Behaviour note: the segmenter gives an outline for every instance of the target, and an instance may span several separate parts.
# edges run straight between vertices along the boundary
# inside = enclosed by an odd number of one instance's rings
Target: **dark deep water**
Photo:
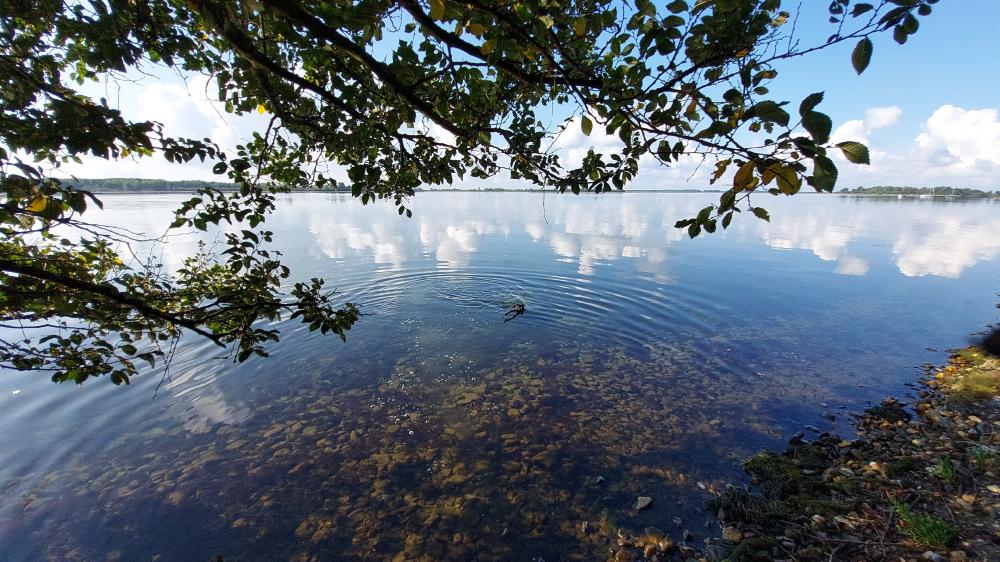
[[[704,535],[703,489],[742,479],[738,461],[760,447],[779,447],[807,424],[823,430],[849,430],[848,412],[892,394],[905,393],[924,362],[942,362],[947,348],[968,344],[972,333],[997,320],[996,295],[1000,286],[1000,203],[893,201],[816,196],[768,201],[772,224],[742,216],[728,233],[690,241],[671,224],[698,211],[711,195],[629,194],[571,197],[520,193],[422,193],[413,200],[414,219],[399,218],[393,206],[367,206],[341,195],[297,194],[283,197],[269,225],[297,280],[320,275],[368,312],[344,344],[291,325],[271,358],[234,366],[206,342],[186,338],[156,397],[162,371],[147,372],[125,388],[97,379],[80,387],[48,383],[46,376],[0,373],[0,560],[207,560],[222,553],[227,560],[458,559],[592,559],[607,553],[581,526],[656,526],[680,537],[674,516],[699,537]],[[162,231],[181,196],[107,195],[104,220],[154,234]],[[171,268],[196,247],[195,236],[174,239],[161,258]],[[526,314],[504,324],[503,311],[518,300],[527,304]],[[654,497],[653,507],[637,514],[630,508],[639,494]]]

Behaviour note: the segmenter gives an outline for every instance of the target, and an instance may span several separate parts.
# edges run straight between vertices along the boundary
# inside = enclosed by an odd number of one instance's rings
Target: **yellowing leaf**
[[[573,25],[575,33],[578,37],[582,37],[586,35],[588,25],[585,17],[579,17],[574,21]]]
[[[726,159],[720,161],[716,163],[716,169],[710,182],[712,185],[717,181],[724,175],[732,161],[731,159]]]
[[[485,41],[481,47],[481,51],[483,55],[488,55],[493,52],[496,48],[496,42],[493,40]]]
[[[781,192],[787,195],[793,195],[799,192],[802,182],[801,177],[797,174],[795,170],[786,166],[784,166],[777,170],[776,178],[778,186]]]
[[[26,210],[30,212],[36,213],[44,211],[47,206],[48,199],[45,195],[40,195],[33,200],[27,207]]]
[[[777,172],[776,173],[777,165],[773,165],[765,169],[761,174],[761,180],[764,185],[768,185],[769,183],[775,179]]]
[[[550,16],[544,15],[537,18],[549,29],[553,28],[554,23],[554,19]]]
[[[584,134],[588,136],[590,135],[593,127],[593,124],[590,118],[586,116],[583,116],[581,122],[581,127]]]
[[[445,15],[445,7],[444,0],[429,0],[430,10],[430,17],[435,20],[443,20]]]
[[[259,104],[257,107],[257,112],[260,114],[264,114],[266,111],[266,106],[263,104]]]
[[[741,166],[734,177],[734,188],[738,191],[744,190],[750,186],[754,178],[753,173],[755,165],[753,161],[748,161]]]
[[[468,25],[469,32],[478,37],[484,35],[486,30],[484,25],[477,23],[473,23]]]

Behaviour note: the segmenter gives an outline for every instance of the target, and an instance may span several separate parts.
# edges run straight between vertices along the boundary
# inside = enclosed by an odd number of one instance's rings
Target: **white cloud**
[[[595,152],[607,155],[620,152],[624,144],[617,136],[608,134],[604,126],[598,122],[594,122],[590,135],[583,134],[582,125],[582,116],[575,116],[566,122],[565,128],[557,137],[553,143],[553,148],[560,153],[564,167],[578,167],[590,149],[593,148]],[[591,121],[596,121],[592,116]]]
[[[850,140],[860,142],[864,144],[868,144],[867,131],[863,120],[850,120],[842,124],[835,129],[831,136],[831,143],[837,143]]]
[[[897,106],[890,106],[886,107],[877,107],[866,109],[866,116],[864,122],[870,130],[875,130],[885,128],[896,124],[902,116],[902,109]]]
[[[944,105],[937,109],[924,124],[925,131],[917,137],[916,142],[919,147],[928,150],[943,150],[956,159],[959,166],[971,168],[977,166],[980,162],[989,163],[1000,166],[1000,118],[996,109],[967,110],[950,105]]]
[[[836,143],[844,141],[854,141],[869,144],[869,136],[871,132],[889,127],[897,123],[902,115],[902,109],[896,106],[876,107],[866,109],[864,120],[850,120],[837,127],[831,136],[831,142]]]
[[[865,275],[868,271],[870,266],[867,260],[853,256],[843,255],[837,261],[836,273],[845,275],[860,276]]]
[[[871,166],[850,165],[836,150],[834,155],[841,173],[839,185],[849,187],[879,185],[894,185],[924,187],[945,186],[964,187],[994,190],[1000,188],[1000,110],[993,108],[968,110],[950,105],[943,105],[933,112],[922,124],[923,132],[914,138],[911,145],[891,150],[879,144],[878,139],[871,138],[872,131],[890,126],[899,120],[903,112],[893,107],[868,109],[864,120],[851,120],[840,125],[833,134],[832,141],[854,140],[867,144],[871,151]]]
[[[1000,231],[1000,220],[987,221],[977,224],[964,217],[958,215],[928,218],[931,228],[910,224],[898,238],[893,248],[896,264],[901,273],[909,277],[919,277],[929,275],[957,278],[968,268],[979,262],[994,260],[1000,253],[1000,237],[982,234]]]
[[[147,79],[91,84],[83,89],[84,93],[95,97],[104,97],[128,119],[139,121],[152,120],[162,124],[166,135],[196,139],[209,138],[224,151],[231,154],[242,140],[250,138],[252,130],[263,130],[269,115],[249,115],[237,116],[225,113],[222,105],[214,99],[214,85],[207,76],[196,75],[185,81],[173,75],[161,72],[156,81]],[[221,177],[210,172],[213,162],[196,160],[186,164],[170,163],[157,154],[151,158],[134,156],[115,161],[89,156],[82,157],[83,164],[68,164],[61,169],[61,174],[87,178],[126,177],[157,179],[195,179],[219,181]]]

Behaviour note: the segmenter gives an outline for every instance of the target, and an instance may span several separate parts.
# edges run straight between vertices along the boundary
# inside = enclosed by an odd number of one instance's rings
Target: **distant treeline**
[[[493,187],[469,189],[457,188],[434,187],[424,188],[418,187],[413,191],[420,192],[454,192],[477,193],[517,193],[524,192],[541,193],[546,191],[541,188],[501,188]],[[724,190],[712,189],[705,190],[684,188],[686,189],[635,189],[613,190],[606,193],[618,193],[622,194],[649,193],[720,193]]]
[[[875,186],[871,187],[860,187],[853,189],[845,188],[840,190],[840,193],[863,195],[878,195],[933,196],[963,198],[988,198],[1000,196],[1000,191],[996,192],[965,188],[956,188],[944,186],[936,187],[909,187],[887,186]]]
[[[236,184],[230,183],[193,180],[181,180],[175,181],[155,179],[121,178],[107,178],[105,179],[89,179],[61,180],[66,184],[74,186],[84,190],[96,192],[191,192],[206,188],[210,188],[224,191],[237,189]],[[335,187],[331,185],[315,191],[333,192],[350,191],[350,186],[338,182]]]

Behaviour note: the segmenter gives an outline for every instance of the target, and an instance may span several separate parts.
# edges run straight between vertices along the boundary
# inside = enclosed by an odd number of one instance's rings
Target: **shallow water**
[[[889,395],[904,392],[923,362],[937,362],[995,319],[1000,273],[1000,204],[985,202],[890,201],[820,196],[768,201],[772,224],[743,217],[726,233],[690,241],[671,224],[698,211],[711,195],[627,193],[576,197],[518,193],[422,193],[413,200],[414,219],[399,218],[393,206],[362,206],[351,198],[325,194],[285,195],[269,225],[297,279],[321,275],[366,313],[345,344],[290,324],[272,358],[234,365],[206,342],[185,338],[168,373],[150,371],[122,389],[100,379],[75,387],[20,373],[0,373],[0,560],[181,560],[380,559],[591,559],[606,553],[595,530],[654,525],[679,537],[684,528],[703,536],[705,489],[742,479],[738,460],[759,447],[779,447],[802,427],[848,432],[850,412]],[[174,195],[106,195],[102,221],[159,233],[181,198]],[[175,238],[160,257],[171,268],[196,247],[196,235]],[[525,302],[527,313],[505,324],[502,313],[514,302]],[[637,514],[631,507],[638,495],[654,497],[652,507]]]

